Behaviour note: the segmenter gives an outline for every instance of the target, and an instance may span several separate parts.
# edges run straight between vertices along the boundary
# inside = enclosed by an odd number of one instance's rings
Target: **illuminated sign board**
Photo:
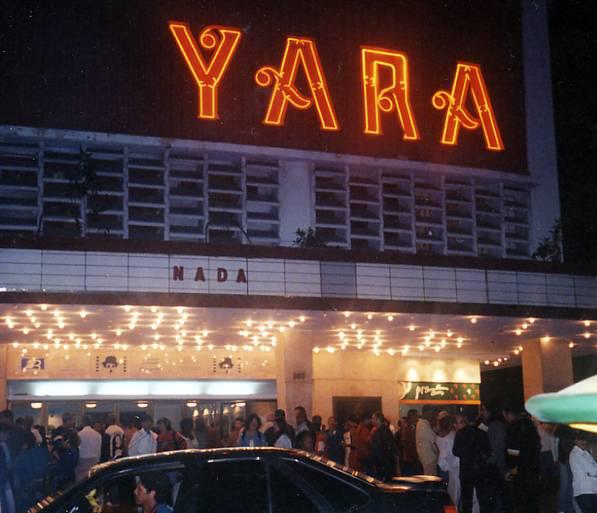
[[[117,8],[100,2],[84,7],[46,9],[34,30],[13,35],[31,50],[28,69],[8,62],[10,101],[0,106],[0,123],[103,131],[416,160],[526,173],[525,128],[519,2],[491,0],[482,5],[454,0],[371,2],[366,5],[355,1],[299,2],[264,0],[257,3],[233,2],[143,2],[132,0]],[[43,81],[31,70],[43,68]],[[53,23],[62,14],[58,30]]]

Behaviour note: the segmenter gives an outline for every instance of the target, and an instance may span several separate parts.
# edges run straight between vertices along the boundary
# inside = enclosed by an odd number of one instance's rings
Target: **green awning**
[[[529,399],[526,403],[526,408],[529,413],[543,422],[565,424],[597,424],[597,374],[556,393],[540,394]]]

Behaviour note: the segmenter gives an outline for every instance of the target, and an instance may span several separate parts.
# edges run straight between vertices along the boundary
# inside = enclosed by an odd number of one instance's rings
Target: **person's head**
[[[164,417],[161,418],[157,420],[157,427],[160,433],[168,432],[172,431],[172,426],[171,422],[168,418]]]
[[[14,416],[12,411],[7,409],[0,411],[0,424],[8,425],[10,426],[13,424],[14,420]]]
[[[422,408],[422,417],[430,422],[433,422],[435,414],[435,408],[434,406],[429,404],[425,404]]]
[[[257,414],[253,413],[247,417],[246,421],[245,426],[247,430],[252,432],[257,431],[260,429],[261,425],[261,420],[260,418]]]
[[[23,420],[23,426],[25,430],[29,431],[32,429],[34,422],[33,418],[30,416],[25,416]]]
[[[36,442],[35,437],[31,431],[26,431],[23,436],[23,444],[22,448],[23,450],[27,450],[35,447],[36,446]]]
[[[147,414],[142,417],[141,422],[141,426],[144,430],[148,431],[152,428],[153,424],[153,419],[149,414],[148,416]]]
[[[98,419],[94,421],[93,425],[93,429],[97,432],[101,434],[103,434],[105,430],[105,424],[100,420]]]
[[[321,429],[322,421],[322,417],[319,415],[315,415],[312,417],[312,421],[313,429],[316,431],[320,431]]]
[[[286,420],[286,415],[285,410],[281,409],[276,409],[274,413],[274,421],[281,419]]]
[[[180,429],[181,433],[187,435],[193,432],[193,421],[192,419],[187,417],[180,420]]]
[[[580,430],[576,430],[574,433],[574,444],[580,448],[584,450],[588,449],[591,438],[588,432]]]
[[[5,442],[7,442],[10,436],[11,428],[9,425],[5,424],[0,424],[0,443]]]
[[[312,433],[308,430],[304,430],[299,433],[296,438],[296,442],[297,448],[309,452],[314,452],[314,441]]]
[[[269,411],[266,415],[265,418],[266,422],[271,423],[273,423],[275,419],[275,414],[273,411]]]
[[[200,432],[205,432],[206,430],[206,425],[205,420],[201,417],[197,417],[194,422],[195,426],[195,431]]]
[[[144,512],[150,512],[154,510],[156,505],[161,504],[167,504],[171,496],[171,487],[169,479],[165,473],[159,472],[149,472],[140,475],[134,492],[136,504],[143,507]]]
[[[456,431],[459,431],[468,426],[468,422],[466,417],[464,414],[460,413],[455,415],[454,422],[454,426]]]
[[[107,425],[109,426],[118,424],[117,423],[117,417],[115,414],[111,413],[109,414],[108,414],[106,419],[107,421]]]
[[[129,423],[128,425],[129,429],[133,429],[138,430],[142,429],[142,424],[141,419],[137,416],[135,416]]]
[[[296,424],[298,425],[306,421],[307,420],[307,416],[306,409],[302,406],[298,406],[294,409]]]
[[[75,415],[69,412],[65,412],[62,417],[62,425],[63,427],[68,429],[72,429],[75,427],[76,419]]]
[[[328,418],[328,429],[332,431],[336,430],[337,428],[337,421],[335,417],[333,416],[332,416]]]
[[[238,431],[243,428],[244,424],[244,420],[240,417],[236,417],[233,423],[233,429],[237,431]]]
[[[24,418],[22,417],[17,417],[14,422],[16,426],[18,426],[24,428]]]
[[[371,416],[367,414],[363,414],[365,415],[360,416],[360,419],[359,424],[360,424],[368,428],[370,428],[372,424]]]
[[[84,415],[82,418],[82,426],[84,427],[88,427],[86,426],[92,427],[94,423],[93,424],[92,418],[88,415]]]
[[[409,409],[407,415],[407,422],[410,424],[416,424],[416,421],[417,423],[419,417],[419,413],[417,409]]]
[[[451,415],[447,414],[439,417],[438,424],[440,433],[444,435],[448,434],[454,428],[455,420]]]
[[[378,428],[385,424],[386,420],[384,416],[381,411],[377,411],[373,413],[372,418],[372,422],[374,426]]]
[[[287,424],[285,419],[283,418],[276,418],[274,422],[274,429],[277,431],[283,431],[287,428]]]
[[[354,414],[350,414],[348,420],[349,428],[354,428],[360,423],[360,419],[358,415]]]
[[[505,407],[502,411],[504,419],[505,419],[508,424],[512,424],[519,420],[521,416],[521,412],[520,409],[512,406],[508,406],[510,407]]]

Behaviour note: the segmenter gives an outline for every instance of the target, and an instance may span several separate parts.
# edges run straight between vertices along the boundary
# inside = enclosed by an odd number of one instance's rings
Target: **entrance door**
[[[347,421],[350,415],[364,416],[370,416],[376,411],[381,411],[381,406],[382,404],[381,397],[333,397],[333,407],[334,415],[341,426]]]

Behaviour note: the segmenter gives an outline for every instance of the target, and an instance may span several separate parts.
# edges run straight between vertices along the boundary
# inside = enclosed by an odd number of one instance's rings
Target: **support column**
[[[573,383],[572,357],[566,342],[542,339],[525,342],[522,354],[523,381],[525,401],[535,395],[543,393],[557,392]]]
[[[288,330],[283,337],[279,337],[279,342],[276,349],[277,402],[279,407],[286,411],[287,419],[292,422],[292,410],[299,405],[306,407],[308,417],[312,416],[313,390],[313,368],[312,339],[313,335],[311,331]]]
[[[6,344],[2,344],[0,347],[0,410],[3,410],[7,408],[8,400],[7,402],[8,390],[6,375],[7,360],[8,348]]]

